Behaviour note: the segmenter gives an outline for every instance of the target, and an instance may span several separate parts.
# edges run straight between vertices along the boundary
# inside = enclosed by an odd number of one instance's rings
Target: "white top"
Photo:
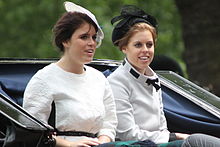
[[[150,77],[141,74],[137,71],[130,65],[125,58],[123,65],[120,65],[108,78],[110,85],[111,85],[116,102],[116,107],[118,120],[117,133],[117,138],[120,138],[122,140],[144,140],[149,139],[157,143],[164,143],[168,142],[170,133],[167,129],[167,123],[164,114],[163,109],[161,88],[157,91],[152,85],[148,85],[146,82],[147,78],[154,79],[158,78],[155,72],[151,69],[150,69],[154,75]],[[158,84],[160,85],[160,81]]]
[[[56,128],[60,131],[82,131],[96,134],[98,132],[98,136],[103,135],[108,135],[113,141],[115,137],[115,131],[117,124],[117,120],[114,100],[112,92],[109,84],[107,80],[102,73],[95,69],[89,66],[85,66],[86,71],[82,74],[76,74],[65,71],[54,63],[52,63],[36,73],[32,78],[28,84],[25,91],[24,96],[23,107],[33,115],[42,121],[47,123],[51,110],[51,105],[52,101],[55,101],[56,113]]]

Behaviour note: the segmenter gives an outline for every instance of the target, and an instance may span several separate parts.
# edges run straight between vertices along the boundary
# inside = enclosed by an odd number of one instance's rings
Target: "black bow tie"
[[[159,82],[159,79],[158,78],[154,79],[149,79],[149,77],[146,81],[146,82],[149,86],[151,84],[154,88],[155,86],[156,91],[158,91],[161,87],[158,82]],[[137,80],[139,78],[140,74],[135,71],[135,70],[131,68],[130,71],[130,72]],[[123,63],[123,64],[124,65],[126,62]]]
[[[161,87],[158,83],[159,82],[158,78],[154,79],[147,79],[146,83],[149,85],[152,84],[153,86],[153,88],[154,86],[157,92]]]

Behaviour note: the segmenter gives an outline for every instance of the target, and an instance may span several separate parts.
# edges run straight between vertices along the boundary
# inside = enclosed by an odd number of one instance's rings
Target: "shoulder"
[[[29,85],[44,85],[48,80],[51,81],[50,79],[52,76],[50,75],[53,75],[57,73],[58,72],[53,71],[54,67],[55,68],[53,64],[50,64],[48,65],[43,68],[39,70],[33,75],[28,84]]]
[[[90,66],[85,65],[86,70],[87,74],[87,75],[92,76],[95,78],[95,77],[100,78],[106,79],[106,78],[102,72]]]
[[[130,86],[134,85],[131,83],[133,82],[128,72],[124,68],[123,70],[123,66],[119,66],[116,70],[107,77],[108,80],[112,90],[115,98],[116,100],[121,99],[129,99],[129,95],[130,95],[132,91],[132,87]]]
[[[119,88],[126,89],[128,88],[130,84],[128,83],[132,81],[131,80],[130,78],[131,78],[128,72],[129,71],[127,71],[122,67],[124,66],[119,66],[114,72],[110,74],[107,78],[112,88],[114,89],[114,86],[117,90]]]
[[[55,64],[53,63],[50,64],[41,69],[37,71],[35,75],[32,77],[43,77],[48,76],[53,73],[58,73],[53,70],[57,69],[55,68]]]
[[[109,81],[116,80],[121,80],[119,81],[124,80],[129,78],[128,71],[127,72],[124,68],[123,70],[123,66],[119,66],[115,71],[110,74],[107,78]]]

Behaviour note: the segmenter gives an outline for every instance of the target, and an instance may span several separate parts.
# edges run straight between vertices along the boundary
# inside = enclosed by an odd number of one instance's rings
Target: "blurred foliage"
[[[56,49],[52,44],[52,27],[65,10],[64,11],[63,4],[64,0],[0,0],[0,16],[1,20],[0,27],[0,57],[40,58],[48,58],[59,57],[59,54]],[[105,34],[105,38],[101,47],[97,49],[95,58],[112,59],[122,59],[123,55],[117,48],[112,45],[111,38],[112,26],[110,22],[111,18],[117,15],[119,15],[121,6],[125,4],[133,4],[143,9],[148,13],[156,17],[159,23],[159,34],[156,49],[156,54],[161,54],[166,55],[176,60],[180,63],[182,62],[181,55],[184,49],[181,37],[181,33],[180,20],[176,6],[173,0],[122,0],[113,0],[109,1],[99,0],[69,0],[88,9],[95,14]]]

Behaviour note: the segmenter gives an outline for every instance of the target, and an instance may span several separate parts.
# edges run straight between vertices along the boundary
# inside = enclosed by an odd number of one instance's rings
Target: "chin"
[[[93,59],[94,58],[90,58],[85,60],[85,64],[90,63]]]
[[[143,62],[142,63],[141,61],[140,66],[145,67],[145,68],[149,66],[151,62],[147,61]]]

